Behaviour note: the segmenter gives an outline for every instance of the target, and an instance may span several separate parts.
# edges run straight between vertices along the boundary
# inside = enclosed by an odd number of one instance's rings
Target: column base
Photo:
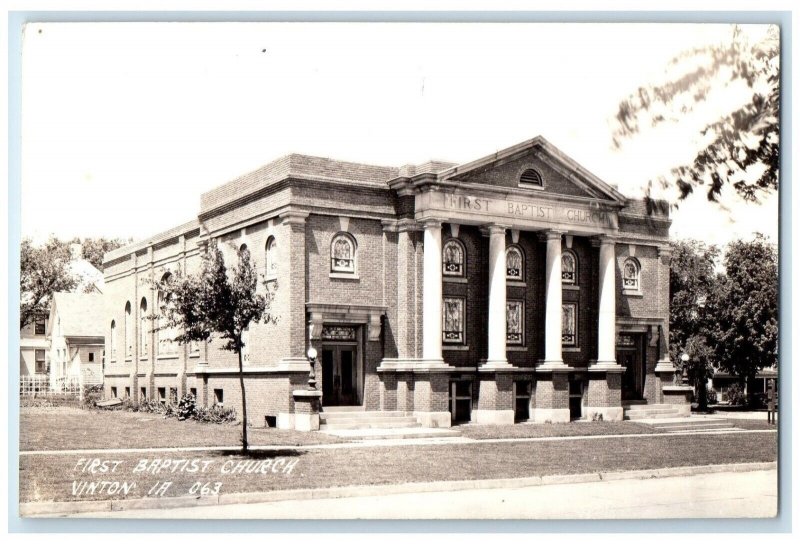
[[[479,370],[503,370],[513,368],[513,366],[509,363],[507,359],[503,358],[504,359],[487,359],[479,368]]]
[[[590,421],[623,421],[624,417],[624,409],[620,406],[618,407],[586,407],[586,418]]]
[[[416,411],[412,413],[418,420],[423,427],[436,428],[446,428],[451,427],[451,416],[450,412],[424,412]]]
[[[607,360],[603,361],[599,360],[593,360],[595,361],[590,361],[590,365],[588,369],[589,372],[624,372],[625,368],[617,363],[616,360]]]
[[[537,366],[536,369],[537,372],[567,372],[572,371],[570,367],[564,363],[562,359],[556,360],[541,360]]]
[[[570,422],[570,412],[569,408],[534,408],[531,418],[534,423],[566,423]]]
[[[498,425],[509,425],[514,424],[514,410],[494,410],[480,409],[478,410],[473,410],[472,414],[477,424]]]

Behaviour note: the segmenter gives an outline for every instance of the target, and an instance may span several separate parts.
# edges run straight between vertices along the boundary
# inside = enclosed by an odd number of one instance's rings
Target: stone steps
[[[324,431],[339,430],[393,429],[421,428],[421,425],[413,414],[403,411],[369,411],[350,409],[339,409],[343,407],[334,410],[326,409],[320,413],[320,430]]]
[[[624,412],[624,420],[657,419],[664,419],[682,417],[679,411],[675,409],[657,408],[652,409],[629,411]]]

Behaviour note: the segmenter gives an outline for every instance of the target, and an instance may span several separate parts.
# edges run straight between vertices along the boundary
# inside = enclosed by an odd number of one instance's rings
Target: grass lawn
[[[520,477],[729,463],[775,461],[777,457],[777,434],[745,434],[665,436],[659,433],[652,436],[568,441],[448,444],[424,446],[368,447],[269,452],[256,452],[247,459],[239,455],[213,452],[193,454],[110,454],[102,458],[121,462],[115,474],[85,474],[74,468],[82,455],[24,455],[20,457],[20,500],[24,502],[115,499],[144,497],[156,482],[173,481],[165,496],[187,496],[195,482],[220,482],[220,494],[284,489],[425,481]],[[209,462],[208,471],[202,474],[181,472],[154,474],[133,474],[132,469],[140,461],[166,457],[174,460],[195,458]],[[291,473],[243,474],[221,474],[222,467],[239,461],[272,462],[275,457],[297,462]],[[100,494],[73,497],[73,481],[134,481],[137,485],[127,496]]]
[[[94,449],[201,446],[240,446],[241,429],[239,425],[202,423],[194,421],[179,421],[174,418],[164,418],[160,414],[117,411],[86,410],[68,407],[44,408],[24,408],[20,408],[20,451],[45,450]],[[249,442],[253,445],[289,445],[293,446],[339,442],[343,440],[321,433],[310,433],[265,428],[249,427],[248,432]]]

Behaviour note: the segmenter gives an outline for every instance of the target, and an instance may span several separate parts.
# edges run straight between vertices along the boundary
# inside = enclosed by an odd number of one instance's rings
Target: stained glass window
[[[565,304],[562,304],[562,347],[573,347],[577,345],[577,304],[573,303],[569,303]]]
[[[562,254],[561,273],[562,283],[574,285],[577,279],[577,260],[575,254],[569,250],[565,250]]]
[[[512,280],[520,280],[524,279],[524,260],[522,252],[517,246],[510,246],[506,251],[506,278]]]
[[[446,242],[443,247],[442,264],[442,271],[444,275],[451,276],[459,276],[463,277],[465,274],[465,253],[463,245],[458,240],[452,239]]]
[[[335,236],[331,243],[331,271],[343,273],[355,273],[356,255],[356,249],[354,241],[348,234],[340,233]]]
[[[506,304],[506,315],[507,321],[506,325],[507,331],[507,345],[523,345],[524,341],[524,302],[519,300],[509,300]]]
[[[464,343],[464,299],[458,298],[443,298],[443,341],[446,343]]]
[[[277,275],[277,245],[275,237],[270,237],[267,242],[266,247],[266,263],[265,274],[267,279],[274,279]]]
[[[639,290],[640,286],[640,267],[637,261],[633,258],[629,258],[624,262],[623,269],[623,288],[629,290]]]

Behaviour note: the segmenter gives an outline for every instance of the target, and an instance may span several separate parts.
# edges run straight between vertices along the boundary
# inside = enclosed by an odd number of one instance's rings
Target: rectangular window
[[[562,305],[562,347],[573,347],[577,346],[577,303],[566,303]]]
[[[35,322],[35,334],[38,335],[42,335],[46,334],[46,323],[45,319],[37,319]]]
[[[506,325],[507,331],[507,345],[515,345],[519,346],[524,345],[524,301],[518,300],[508,300],[506,304],[506,313],[507,321]]]
[[[145,401],[147,400],[147,388],[145,387],[141,387],[140,390],[140,401],[144,402]]]
[[[164,387],[160,387],[157,389],[159,402],[162,404],[166,404],[167,400],[166,395],[166,388]]]
[[[128,399],[130,398],[131,394],[131,388],[129,387],[125,387],[125,398]]]
[[[197,399],[197,389],[195,388],[190,388],[190,393],[194,398],[196,402]]]
[[[113,387],[112,385],[111,390],[111,398],[117,398],[117,387]]]
[[[224,402],[223,389],[214,389],[214,404],[220,406],[220,407],[224,406]]]
[[[178,402],[178,392],[177,388],[170,388],[170,392],[169,399],[170,403],[176,405]]]
[[[36,349],[35,352],[35,374],[47,374],[46,359],[46,355],[45,350]]]
[[[94,352],[90,352],[88,355],[88,362],[94,362]]]
[[[443,326],[442,328],[443,342],[451,344],[465,344],[464,324],[465,322],[464,313],[465,302],[463,298],[452,298],[448,297],[443,299],[442,310],[442,316]]]

